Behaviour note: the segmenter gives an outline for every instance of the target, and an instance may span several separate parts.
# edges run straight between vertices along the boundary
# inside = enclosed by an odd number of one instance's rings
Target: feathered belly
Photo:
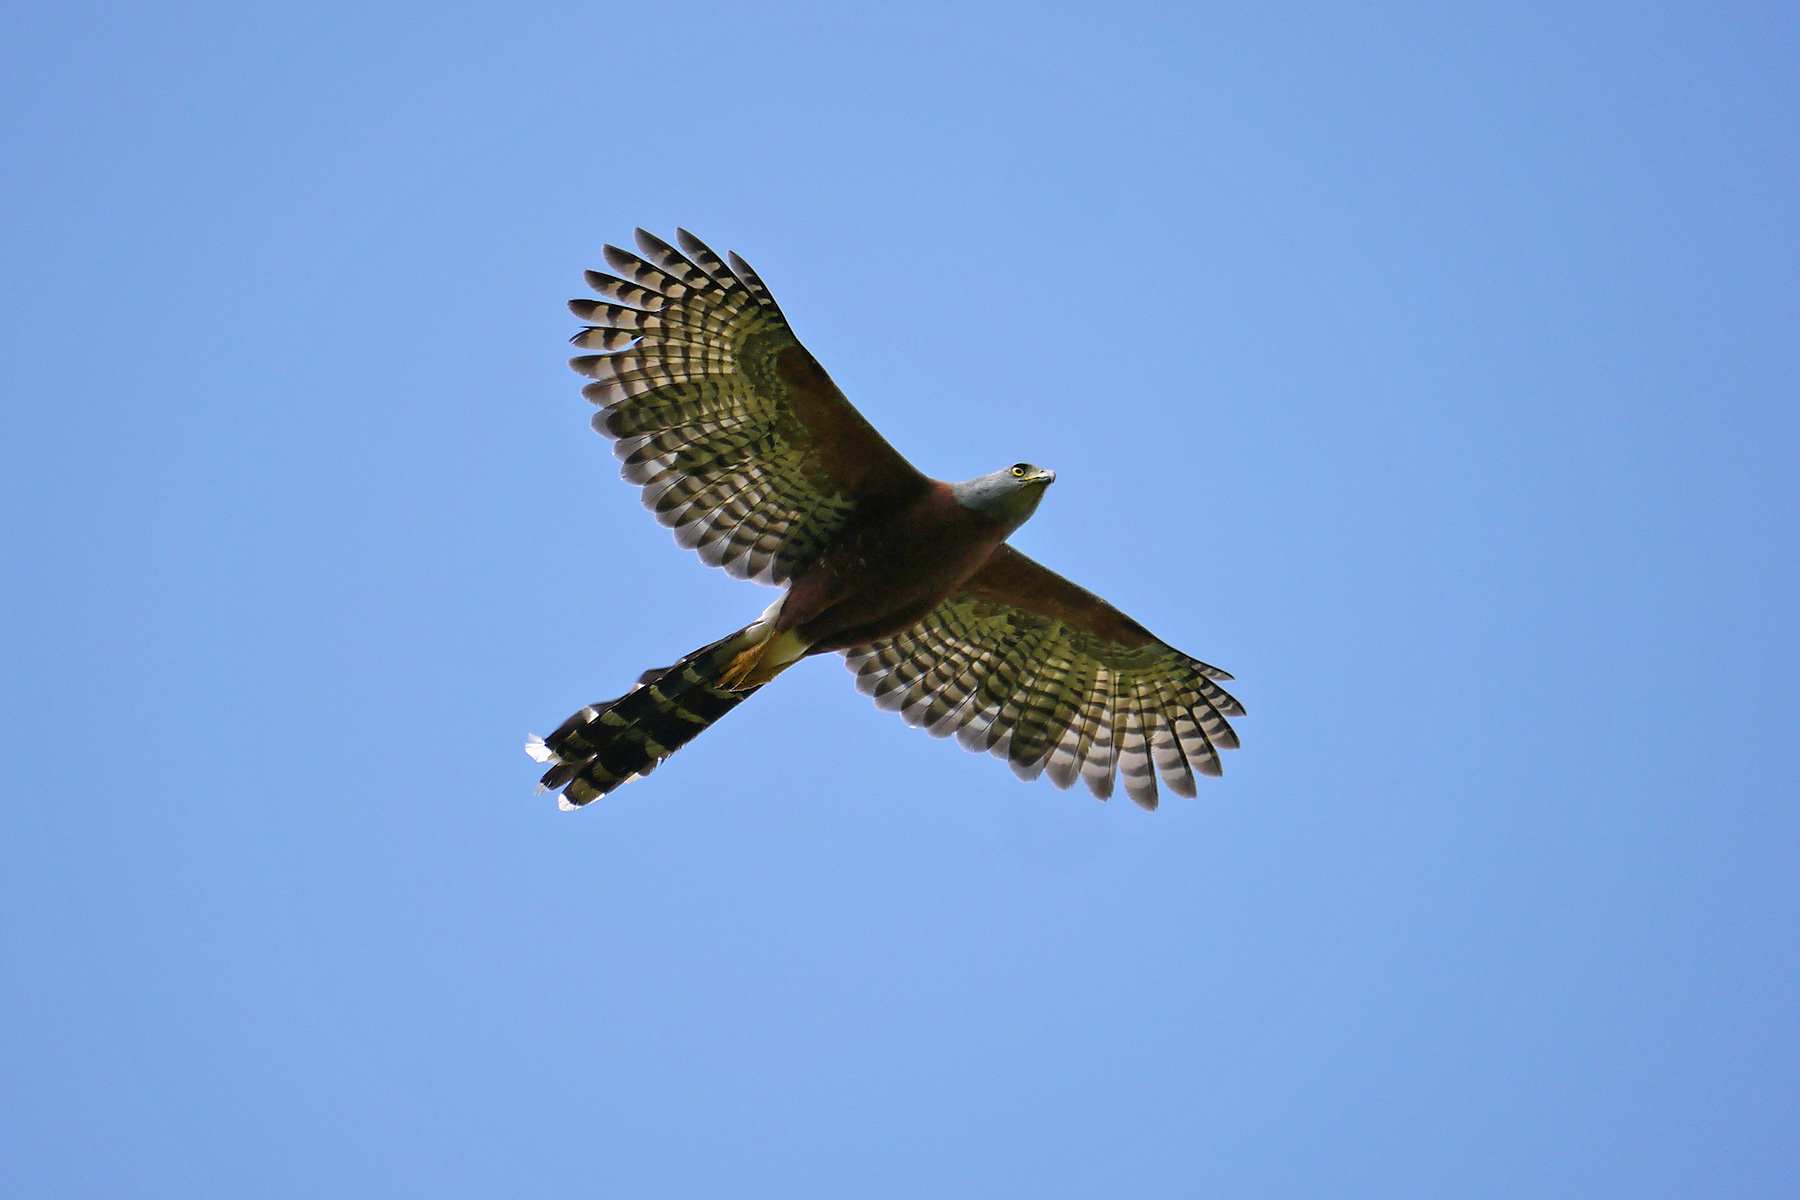
[[[998,531],[964,524],[893,531],[888,537],[869,533],[828,551],[814,567],[796,579],[782,612],[781,625],[798,631],[814,654],[862,645],[900,632],[915,624],[957,590],[982,564],[999,544]]]

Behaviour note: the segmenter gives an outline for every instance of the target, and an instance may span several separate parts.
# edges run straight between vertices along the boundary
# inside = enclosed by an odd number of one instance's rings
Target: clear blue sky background
[[[9,1195],[73,1197],[1786,1197],[1800,1194],[1800,813],[1796,813],[1800,26],[1791,5],[844,6],[64,5],[13,6],[0,53],[0,457],[4,824],[0,831],[0,1152]],[[573,816],[536,797],[523,737],[757,614],[770,595],[705,569],[638,509],[566,368],[567,300],[604,242],[681,223],[756,264],[817,356],[879,429],[931,474],[958,479],[1028,458],[1061,474],[1019,545],[1241,680],[1244,747],[1200,796],[1150,813],[1015,779],[872,708],[834,656],[794,670],[648,780]]]

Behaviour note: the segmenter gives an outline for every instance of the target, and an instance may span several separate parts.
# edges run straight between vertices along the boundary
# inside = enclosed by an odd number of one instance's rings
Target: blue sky
[[[0,55],[0,352],[0,733],[7,797],[0,814],[0,1147],[14,1194],[43,1196],[1774,1197],[1800,1193],[1800,824],[1796,796],[1798,21],[1781,5],[612,6],[16,5]],[[833,657],[789,673],[645,781],[573,816],[536,797],[523,737],[755,616],[770,596],[701,566],[638,508],[564,365],[580,271],[638,226],[690,229],[756,264],[814,354],[899,450],[942,479],[1033,460],[1060,478],[1016,544],[1236,676],[1249,714],[1224,779],[1152,813],[1031,784],[874,710]]]

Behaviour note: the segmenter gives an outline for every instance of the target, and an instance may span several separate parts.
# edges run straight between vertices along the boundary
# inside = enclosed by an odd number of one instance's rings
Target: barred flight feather
[[[1235,749],[1239,747],[1237,735],[1226,719],[1225,710],[1229,708],[1238,709],[1230,715],[1244,715],[1234,700],[1208,680],[1200,679],[1192,690],[1184,699],[1208,741],[1220,749]],[[1230,701],[1227,706],[1220,701]]]
[[[999,664],[1009,647],[1005,642],[984,644],[976,642],[971,644],[978,650],[970,664],[955,680],[953,693],[945,698],[954,704],[933,729],[937,736],[956,736],[960,744],[963,740],[963,731],[983,718],[982,688]]]
[[[972,666],[970,658],[955,645],[942,629],[929,629],[929,650],[936,660],[928,662],[908,691],[906,701],[901,710],[902,719],[914,727],[923,727],[935,735],[942,736],[947,732],[939,729],[945,715],[966,697],[966,690],[958,690],[957,679]]]
[[[609,245],[602,250],[608,263],[625,279],[674,299],[680,299],[696,294],[705,294],[723,300],[727,298],[717,283],[691,263],[671,261],[666,271],[625,250]]]
[[[1022,668],[1025,651],[1015,638],[1009,638],[998,650],[968,702],[968,715],[956,734],[959,743],[972,752],[986,752],[991,750],[995,740],[1004,730],[995,731],[995,726]]]
[[[590,325],[571,340],[594,353],[571,359],[572,368],[592,379],[582,393],[602,408],[593,421],[596,430],[615,440],[623,478],[643,488],[643,499],[682,544],[735,576],[783,584],[815,557],[855,511],[855,498],[839,492],[819,460],[819,450],[775,366],[778,355],[800,346],[761,279],[735,254],[724,259],[684,230],[676,234],[681,250],[641,230],[636,235],[637,253],[607,245],[603,255],[614,274],[590,270],[586,281],[601,299],[571,301],[571,310]]]
[[[759,689],[755,686],[731,689],[719,681],[734,655],[758,635],[754,626],[695,651],[670,667],[643,673],[637,686],[618,699],[581,708],[548,737],[527,745],[533,757],[550,764],[540,781],[540,790],[558,791],[563,808],[581,807],[622,785],[649,774],[664,760]]]
[[[677,239],[687,260],[696,265],[721,286],[727,287],[736,281],[729,266],[723,261],[704,243],[684,229],[677,229]],[[641,249],[653,255],[659,254],[679,258],[680,254],[666,242],[640,230],[636,239]]]
[[[1017,776],[1028,781],[1037,777],[1041,750],[1034,740],[1034,729],[1037,717],[1036,704],[1041,681],[1050,667],[1043,639],[1035,639],[1027,661],[1023,664],[1014,686],[989,730],[990,752],[1007,760]]]
[[[606,300],[626,306],[650,312],[658,312],[669,306],[671,298],[648,288],[602,272],[590,270],[584,273],[585,281],[591,290]]]
[[[759,303],[779,313],[778,309],[769,290],[754,270],[740,257],[734,252],[728,252],[728,258],[731,271],[757,299]]]
[[[1145,680],[1155,706],[1151,719],[1155,727],[1152,742],[1152,756],[1163,782],[1171,791],[1186,798],[1193,798],[1198,794],[1192,764],[1178,732],[1183,725],[1194,726],[1189,711],[1174,698],[1172,685],[1151,675]]]
[[[975,599],[966,591],[946,601],[915,626],[896,635],[844,652],[859,691],[937,737],[954,735],[967,750],[1002,756],[1021,779],[1045,775],[1061,789],[1080,781],[1099,799],[1109,798],[1118,782],[1136,803],[1150,810],[1158,804],[1158,777],[1171,792],[1189,798],[1197,794],[1196,775],[1219,775],[1218,751],[1238,745],[1225,715],[1243,715],[1242,706],[1212,680],[1225,674],[1159,642],[1128,647],[1023,608]]]
[[[1009,756],[1015,773],[1022,778],[1033,779],[1044,770],[1059,733],[1067,727],[1072,712],[1066,708],[1062,691],[1070,666],[1053,650],[1046,655],[1032,684],[1018,693],[1019,708],[1009,745]]]
[[[1130,694],[1124,698],[1115,720],[1115,738],[1118,748],[1120,779],[1129,797],[1142,808],[1152,810],[1159,804],[1154,770],[1149,753],[1148,737],[1142,707],[1141,682],[1134,679]]]
[[[640,253],[649,264],[679,280],[685,286],[702,291],[710,291],[722,296],[726,294],[720,280],[706,270],[704,263],[687,259],[666,242],[643,230],[637,230],[635,239]],[[619,264],[609,258],[616,269]]]

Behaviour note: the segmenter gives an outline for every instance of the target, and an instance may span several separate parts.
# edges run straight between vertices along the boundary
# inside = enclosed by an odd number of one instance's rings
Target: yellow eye
[[[1023,478],[1026,473],[1026,469],[1021,465],[1011,468],[1011,474],[1017,478]]]

